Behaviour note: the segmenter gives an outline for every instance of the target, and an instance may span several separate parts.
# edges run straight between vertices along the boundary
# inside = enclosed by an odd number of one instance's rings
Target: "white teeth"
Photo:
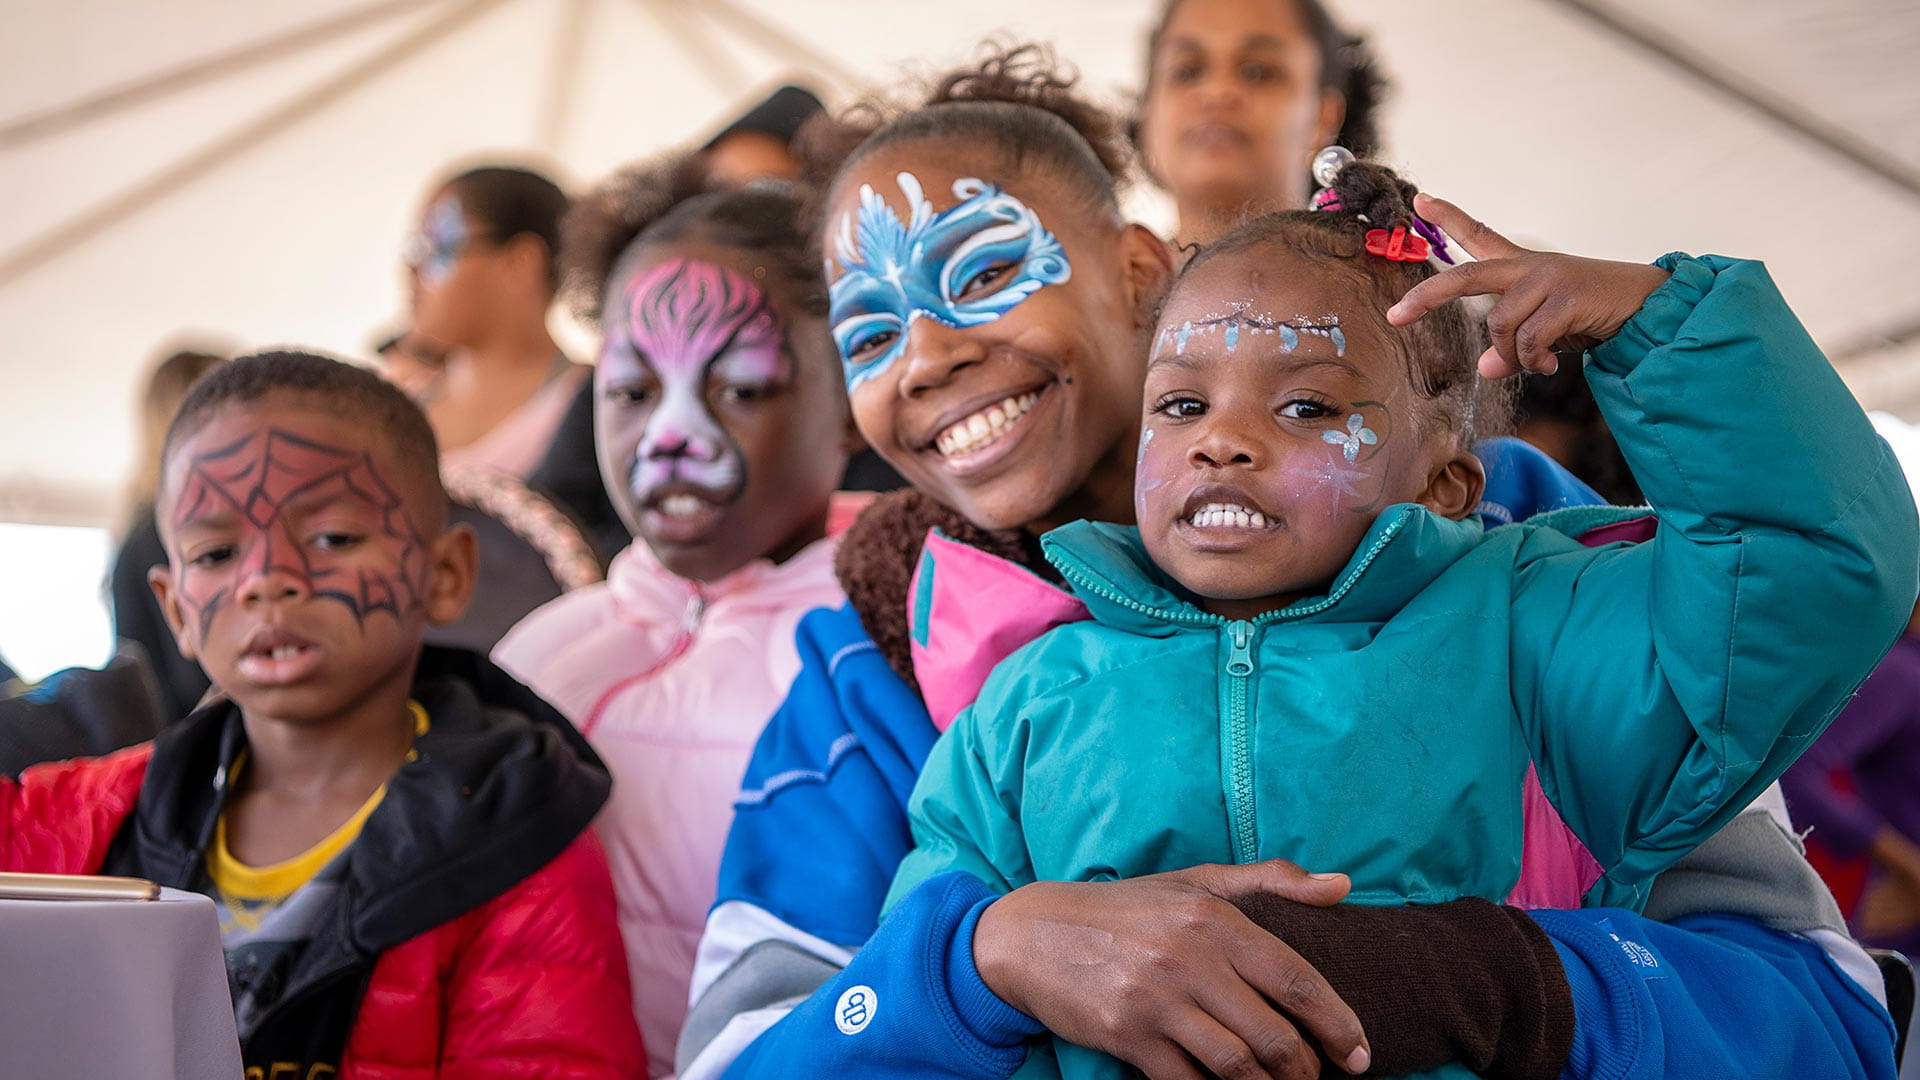
[[[962,454],[989,444],[997,439],[1034,405],[1038,397],[1037,391],[1011,397],[977,412],[953,424],[936,438],[936,449],[944,456]]]
[[[284,645],[275,647],[269,652],[272,660],[286,660],[297,656],[304,650],[299,646]]]
[[[1192,526],[1202,528],[1223,528],[1264,529],[1268,527],[1268,521],[1262,513],[1237,504],[1209,503],[1193,513],[1188,520]]]
[[[707,507],[706,501],[694,495],[683,493],[675,493],[663,497],[658,504],[659,511],[668,516],[678,517],[691,516],[699,513]]]

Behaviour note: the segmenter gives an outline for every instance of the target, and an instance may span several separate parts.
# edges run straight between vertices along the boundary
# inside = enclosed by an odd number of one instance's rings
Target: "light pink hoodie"
[[[613,794],[596,822],[612,868],[637,1011],[654,1077],[670,1074],[698,942],[715,893],[718,866],[747,760],[761,730],[779,706],[800,666],[793,637],[799,618],[814,608],[845,602],[833,570],[835,539],[815,543],[780,566],[760,559],[717,582],[699,585],[666,572],[642,542],[616,556],[606,582],[569,593],[532,612],[498,644],[493,659],[568,716],[590,740],[613,774]]]

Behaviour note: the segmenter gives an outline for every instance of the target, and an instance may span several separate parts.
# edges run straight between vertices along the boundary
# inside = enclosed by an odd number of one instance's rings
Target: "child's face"
[[[1271,249],[1216,258],[1187,275],[1167,302],[1154,340],[1147,373],[1135,495],[1141,536],[1154,562],[1202,599],[1203,608],[1228,617],[1247,617],[1280,607],[1327,586],[1347,562],[1380,510],[1393,503],[1433,500],[1444,514],[1464,514],[1453,482],[1479,473],[1447,432],[1424,433],[1402,357],[1390,341],[1376,300],[1351,277]]]
[[[224,408],[200,430],[177,444],[167,461],[158,514],[170,561],[150,578],[184,655],[201,663],[212,681],[250,713],[301,723],[322,723],[362,700],[371,688],[394,680],[409,683],[426,624],[450,621],[464,609],[472,574],[472,536],[462,528],[438,533],[443,515],[396,464],[389,439],[371,437],[358,419],[270,400]]]
[[[852,439],[838,373],[823,321],[781,300],[770,265],[747,252],[702,243],[643,247],[613,274],[603,318],[603,346],[596,372],[596,441],[603,479],[623,519],[672,573],[695,580],[715,580],[759,557],[784,559],[823,534],[827,504],[843,470]]]
[[[1165,249],[1142,230],[1115,228],[1037,170],[999,190],[999,155],[918,140],[874,154],[852,169],[836,187],[825,220],[831,327],[860,433],[908,482],[985,528],[1017,528],[1115,512],[1088,499],[1108,487],[1123,514],[1138,402],[1144,312],[1166,279]]]

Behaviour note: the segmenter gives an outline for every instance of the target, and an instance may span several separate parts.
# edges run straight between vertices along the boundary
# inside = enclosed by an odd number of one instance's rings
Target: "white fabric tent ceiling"
[[[708,130],[740,104],[797,75],[837,98],[963,59],[993,31],[1055,43],[1099,95],[1119,102],[1137,86],[1145,31],[1158,0],[979,0],[964,6],[877,0],[328,0],[35,3],[0,0],[0,206],[0,322],[7,344],[0,370],[0,520],[105,523],[131,451],[131,404],[142,369],[159,345],[195,333],[242,348],[289,341],[358,356],[403,303],[395,252],[425,187],[452,162],[499,156],[538,161],[575,183]],[[1388,120],[1390,155],[1421,181],[1519,236],[1580,253],[1643,259],[1673,248],[1763,257],[1865,403],[1920,418],[1920,72],[1920,5],[1884,0],[1839,0],[1815,6],[1779,0],[1335,0],[1346,19],[1372,35],[1398,85]],[[1143,193],[1139,212],[1164,227],[1165,207]]]

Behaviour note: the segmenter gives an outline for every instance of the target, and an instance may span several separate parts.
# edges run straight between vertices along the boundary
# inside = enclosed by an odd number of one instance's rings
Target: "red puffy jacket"
[[[632,1011],[627,967],[616,920],[615,900],[603,853],[590,831],[582,831],[556,856],[491,899],[379,953],[350,1028],[338,1075],[344,1080],[385,1080],[640,1077],[645,1073],[645,1055]],[[15,780],[0,779],[0,870],[52,873],[100,873],[111,843],[140,803],[154,744],[143,744],[106,757],[35,766]]]

